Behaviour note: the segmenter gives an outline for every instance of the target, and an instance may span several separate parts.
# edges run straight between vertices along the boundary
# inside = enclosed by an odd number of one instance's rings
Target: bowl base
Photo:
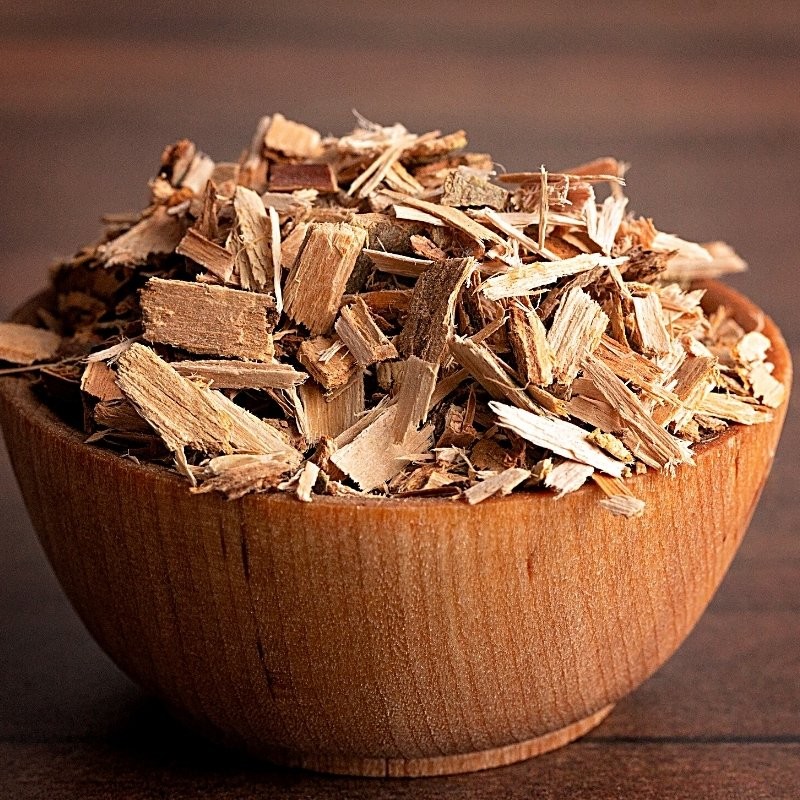
[[[482,751],[422,758],[390,758],[386,759],[312,755],[276,757],[270,753],[269,760],[318,772],[356,776],[381,777],[411,777],[440,776],[472,772],[512,764],[549,752],[565,745],[584,735],[601,723],[613,708],[615,704],[610,704],[590,715],[562,728],[532,739]]]

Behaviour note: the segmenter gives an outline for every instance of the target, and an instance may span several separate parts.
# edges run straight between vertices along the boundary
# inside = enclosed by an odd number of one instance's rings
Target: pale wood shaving
[[[331,461],[365,491],[375,489],[394,477],[419,455],[428,451],[432,445],[432,426],[425,426],[420,431],[409,434],[400,445],[392,440],[396,423],[397,407],[392,405],[373,421],[350,442],[339,449],[331,457]]]
[[[563,420],[547,418],[530,412],[494,401],[490,401],[489,406],[497,417],[500,424],[510,429],[526,440],[566,458],[586,464],[615,477],[621,477],[624,470],[624,463],[612,458],[589,441],[587,431],[569,422]]]
[[[574,288],[565,296],[557,310],[546,340],[553,355],[553,375],[556,381],[568,383],[572,381],[579,370],[582,358],[588,353],[592,354],[599,344],[608,323],[608,318],[597,303],[579,288]]]
[[[510,269],[506,272],[490,277],[481,284],[481,291],[488,298],[492,300],[529,295],[536,290],[554,283],[564,277],[591,270],[597,267],[606,267],[626,262],[626,258],[614,258],[593,254],[583,254],[572,258],[547,262],[537,262]]]
[[[0,360],[19,365],[26,365],[52,360],[58,351],[61,344],[61,338],[56,334],[43,328],[37,328],[30,325],[7,322],[0,322]]]
[[[395,443],[403,443],[409,435],[415,433],[420,425],[426,421],[431,398],[437,382],[438,364],[428,362],[411,355],[405,362],[399,389],[396,396],[397,406],[393,436]]]
[[[512,490],[531,476],[530,471],[522,468],[509,468],[501,472],[497,473],[482,480],[465,491],[462,496],[468,504],[474,505],[498,494],[502,496],[510,494]]]
[[[576,491],[584,485],[586,481],[594,472],[594,467],[589,465],[566,459],[552,466],[544,477],[543,482],[546,487],[556,491],[558,499],[566,494]]]

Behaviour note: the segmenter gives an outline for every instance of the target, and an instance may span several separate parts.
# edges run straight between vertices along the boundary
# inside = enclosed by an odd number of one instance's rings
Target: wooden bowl
[[[0,420],[25,501],[46,554],[68,597],[99,644],[132,679],[213,736],[272,761],[323,771],[361,775],[416,776],[465,772],[518,761],[564,745],[597,725],[617,702],[664,663],[692,629],[720,582],[744,534],[773,459],[786,404],[769,424],[734,428],[697,451],[697,467],[681,467],[674,478],[652,472],[633,480],[632,489],[648,503],[643,517],[626,521],[598,507],[598,489],[589,486],[558,501],[546,494],[515,495],[474,506],[443,499],[372,500],[319,498],[308,504],[275,493],[229,502],[216,495],[190,495],[185,481],[163,468],[136,464],[83,442],[83,435],[60,421],[34,394],[27,379],[0,380]],[[760,311],[734,291],[711,283],[707,301],[732,306],[741,324],[751,328]],[[790,356],[777,328],[766,319],[777,377],[790,386]]]

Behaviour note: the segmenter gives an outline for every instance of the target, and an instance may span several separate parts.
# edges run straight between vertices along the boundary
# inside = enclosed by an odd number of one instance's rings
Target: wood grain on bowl
[[[272,760],[326,771],[373,775],[431,775],[479,769],[517,760],[560,746],[597,725],[612,705],[661,666],[693,627],[723,577],[745,531],[773,457],[786,405],[776,411],[774,421],[751,427],[736,426],[697,452],[696,466],[679,468],[674,477],[652,472],[634,479],[633,488],[648,505],[643,517],[624,520],[597,507],[598,488],[589,486],[557,501],[546,495],[516,495],[472,506],[442,499],[317,498],[309,504],[281,495],[249,496],[231,503],[213,495],[191,495],[182,479],[160,467],[139,465],[89,445],[37,398],[28,379],[9,377],[0,381],[0,421],[33,523],[63,588],[96,640],[131,677],[214,737]],[[707,302],[732,306],[741,325],[762,319],[777,377],[790,387],[790,358],[779,332],[751,303],[732,291],[712,283]]]

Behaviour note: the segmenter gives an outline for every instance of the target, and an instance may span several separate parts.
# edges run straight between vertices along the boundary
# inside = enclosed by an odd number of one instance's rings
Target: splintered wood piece
[[[367,255],[378,270],[389,274],[393,274],[405,277],[416,278],[425,272],[434,263],[430,259],[414,257],[365,248],[363,252]]]
[[[654,362],[609,337],[604,335],[593,354],[600,359],[619,377],[640,387],[647,387],[656,382],[660,381],[664,376],[662,369]]]
[[[552,489],[557,493],[557,499],[582,487],[589,477],[594,474],[594,467],[568,459],[566,459],[552,466],[544,478],[545,487]]]
[[[410,433],[401,445],[392,441],[396,422],[397,407],[393,405],[387,408],[354,438],[331,455],[330,460],[349,477],[356,482],[363,491],[369,491],[377,488],[393,478],[418,456],[427,452],[432,444],[433,426],[429,425],[416,432]]]
[[[569,415],[581,421],[607,432],[617,432],[622,431],[625,425],[621,417],[611,405],[603,401],[576,394],[567,404],[567,410]]]
[[[658,295],[654,292],[649,292],[643,297],[634,296],[632,300],[634,309],[636,326],[634,340],[642,351],[650,355],[661,356],[670,352],[671,338],[664,323],[661,302]]]
[[[505,272],[490,277],[481,284],[481,292],[492,301],[510,297],[525,296],[538,289],[556,282],[561,278],[597,268],[624,263],[627,257],[613,258],[596,254],[582,254],[571,258],[547,262],[536,262],[512,268]]]
[[[563,402],[543,390],[536,391],[536,387],[529,386],[527,392],[516,384],[498,357],[484,345],[471,340],[456,336],[449,342],[449,348],[453,358],[473,376],[494,399],[506,400],[521,408],[537,414],[543,409],[560,416],[566,416],[566,409]]]
[[[438,364],[423,361],[415,356],[410,356],[404,363],[404,368],[399,390],[396,395],[397,405],[394,433],[394,442],[403,443],[408,435],[416,432],[418,426],[426,421],[431,397],[436,386],[438,371]]]
[[[323,335],[302,341],[298,350],[298,359],[306,368],[312,377],[326,389],[329,395],[349,384],[359,370],[358,366],[351,352],[343,346],[334,350],[337,340]]]
[[[295,468],[283,458],[281,454],[268,454],[266,455],[238,455],[224,456],[212,459],[206,467],[210,476],[204,480],[200,486],[191,490],[195,493],[221,492],[229,500],[235,500],[253,492],[259,492],[276,488],[282,477]]]
[[[240,280],[242,288],[263,292],[272,282],[271,278],[272,272],[270,250],[270,228],[266,209],[260,196],[254,190],[237,185],[233,203],[238,229],[241,252],[238,260]]]
[[[444,251],[439,248],[436,244],[427,237],[422,235],[412,235],[409,240],[413,251],[424,260],[437,261],[445,260],[447,256]]]
[[[291,192],[297,190],[312,189],[324,194],[338,192],[338,187],[334,173],[329,164],[298,164],[276,163],[271,166],[269,173],[269,190],[279,192]]]
[[[117,364],[117,383],[128,399],[159,434],[169,449],[176,452],[188,447],[210,455],[233,452],[233,447],[230,438],[230,421],[219,407],[212,400],[209,393],[179,374],[148,347],[134,342],[119,358]]]
[[[229,438],[233,451],[239,453],[268,454],[280,454],[291,467],[297,467],[302,460],[302,454],[293,447],[281,434],[278,430],[235,403],[220,391],[206,390],[207,396],[215,407],[219,409],[226,421],[226,425],[229,429]]]
[[[188,258],[200,265],[224,284],[230,281],[234,266],[235,255],[229,251],[205,237],[195,229],[191,227],[176,247],[175,252]]]
[[[291,231],[281,242],[280,248],[281,254],[281,266],[289,271],[294,264],[305,239],[309,224],[305,222],[299,222],[293,227]]]
[[[335,438],[355,424],[365,410],[364,382],[362,375],[356,375],[345,387],[329,398],[320,385],[314,381],[310,381],[299,387],[298,392],[305,411],[306,423],[305,437],[313,445],[323,437]]]
[[[304,502],[312,502],[312,490],[320,474],[320,468],[313,461],[306,461],[302,467],[298,477],[296,492],[298,499]]]
[[[282,252],[280,222],[278,213],[274,208],[270,207],[268,212],[270,227],[270,249],[272,265],[273,283],[273,289],[276,305],[276,311],[278,315],[282,314],[283,308],[282,285]]]
[[[108,267],[117,265],[134,266],[144,265],[151,256],[171,254],[175,249],[183,236],[183,224],[177,216],[169,214],[166,207],[158,206],[151,215],[144,218],[123,234],[100,246],[97,251],[98,258]]]
[[[116,383],[116,373],[102,361],[89,361],[82,374],[80,386],[82,392],[99,401],[110,401],[124,399],[125,395]]]
[[[517,370],[524,382],[542,386],[550,385],[553,381],[553,355],[547,340],[547,331],[536,313],[512,304],[508,309],[507,329],[508,339],[517,364]]]
[[[608,318],[597,303],[582,290],[575,287],[562,300],[547,336],[547,342],[553,354],[553,375],[556,381],[568,384],[574,379],[580,367],[581,358],[587,353],[592,353],[597,347],[608,324]]]
[[[398,354],[394,346],[376,324],[366,303],[358,296],[351,304],[342,307],[340,315],[335,324],[335,331],[350,351],[360,367],[364,368],[376,362],[397,358]]]
[[[511,467],[487,477],[463,492],[462,497],[469,505],[475,505],[497,494],[504,496],[509,494],[519,485],[531,477],[531,471],[521,468]]]
[[[309,377],[304,373],[296,370],[291,365],[277,362],[257,362],[221,360],[199,360],[171,362],[171,366],[180,374],[187,377],[196,377],[209,382],[214,389],[288,389],[305,381]]]
[[[589,441],[587,431],[567,421],[549,418],[491,400],[488,405],[498,418],[499,424],[513,431],[523,438],[538,446],[551,450],[556,454],[568,459],[586,464],[615,477],[621,477],[625,468],[624,463],[613,458]]]
[[[326,333],[333,326],[346,285],[358,257],[367,240],[367,231],[344,223],[314,223],[309,226],[304,242],[286,281],[284,295],[285,312],[295,321],[302,323],[314,334]]]
[[[674,437],[654,421],[641,401],[605,363],[590,354],[586,354],[581,363],[584,374],[592,381],[608,402],[618,413],[634,438],[633,442],[625,441],[635,456],[650,466],[659,467],[672,467],[681,463],[692,463],[691,449],[688,444]]]
[[[61,344],[61,338],[51,331],[29,325],[9,322],[0,322],[0,360],[14,364],[27,366],[37,362],[50,361],[56,354]]]
[[[274,301],[268,295],[191,282],[151,278],[142,289],[140,298],[145,338],[149,341],[180,347],[195,353],[265,361],[271,359],[274,351],[271,333],[277,318]]]
[[[704,414],[746,425],[751,425],[769,421],[774,417],[769,410],[754,405],[732,395],[728,395],[712,392],[703,399],[698,410]]]
[[[674,421],[676,430],[680,431],[691,419],[694,411],[700,407],[704,398],[714,387],[718,361],[712,357],[688,354],[677,369],[671,376],[672,392],[676,398],[681,401],[682,407],[674,403],[669,403],[656,408],[653,413],[653,419],[662,426]]]
[[[464,130],[459,130],[443,136],[427,137],[421,137],[412,145],[406,149],[403,155],[403,161],[426,161],[440,157],[465,147],[468,143],[467,135]]]
[[[398,204],[415,208],[465,233],[481,244],[485,242],[499,247],[501,252],[505,253],[507,249],[507,242],[497,234],[474,220],[459,210],[395,192],[390,190],[382,191]]]
[[[439,202],[444,206],[461,207],[489,207],[496,210],[502,210],[506,204],[509,194],[506,190],[491,183],[486,179],[466,169],[459,168],[448,173],[443,186],[443,193]]]
[[[268,151],[273,151],[290,158],[313,158],[321,153],[321,137],[318,131],[306,125],[289,120],[279,113],[274,113],[270,120],[264,138],[264,145]]]
[[[747,379],[751,387],[753,396],[764,405],[771,408],[778,408],[783,404],[786,393],[784,385],[773,376],[766,363],[758,362],[749,367],[747,374]]]
[[[445,227],[445,222],[439,218],[417,208],[413,208],[407,205],[395,204],[393,209],[397,220],[408,222],[417,222],[422,223],[436,227]]]
[[[94,406],[91,413],[92,419],[97,426],[127,433],[148,433],[155,438],[151,425],[139,414],[134,406],[125,397],[121,392],[122,399],[99,400]]]
[[[640,516],[645,509],[645,502],[635,497],[631,491],[620,479],[598,474],[594,474],[592,478],[607,497],[599,501],[602,506],[614,514],[626,517]]]
[[[446,351],[448,340],[452,336],[455,304],[460,290],[477,266],[476,259],[470,257],[461,259],[449,259],[434,263],[416,282],[405,324],[395,343],[398,350],[406,356],[415,355],[424,361],[439,364]]]

